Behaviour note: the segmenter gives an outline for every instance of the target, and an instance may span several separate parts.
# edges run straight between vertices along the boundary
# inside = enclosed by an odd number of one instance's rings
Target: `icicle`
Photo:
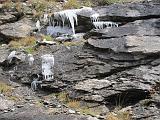
[[[30,66],[33,65],[34,59],[33,55],[32,54],[28,54],[28,61]]]
[[[99,14],[97,13],[94,14],[90,16],[92,22],[98,22],[99,20]]]
[[[55,19],[60,20],[62,21],[62,25],[64,28],[64,25],[65,21],[69,21],[70,24],[72,29],[73,34],[75,34],[75,27],[74,29],[75,25],[75,22],[77,26],[78,25],[77,14],[78,11],[79,13],[81,9],[72,9],[70,10],[66,10],[58,12],[55,13],[54,16]]]
[[[45,23],[48,22],[48,14],[44,14],[43,19],[43,20]]]
[[[36,91],[38,87],[39,86],[37,85],[42,83],[42,81],[39,81],[36,79],[32,81],[31,85],[31,89],[34,91]]]
[[[52,22],[52,17],[49,17],[48,21],[49,19],[49,26],[52,26],[51,20]]]
[[[7,59],[9,62],[10,63],[11,63],[13,58],[16,57],[16,51],[12,51],[7,58]]]
[[[52,26],[55,26],[55,22],[53,18],[52,22]]]
[[[14,73],[14,71],[9,71],[9,74],[11,78],[13,77]]]
[[[63,28],[65,26],[65,22],[68,21],[69,22],[68,26],[71,26],[73,34],[75,34],[75,25],[78,25],[77,14],[78,13],[82,11],[93,11],[91,7],[83,7],[80,9],[71,9],[58,12],[55,12],[54,15],[54,19],[58,20],[56,21],[61,21],[62,25]],[[60,26],[60,24],[57,24],[57,26]]]
[[[39,32],[41,28],[40,24],[40,21],[39,20],[36,22],[36,26],[38,30]]]

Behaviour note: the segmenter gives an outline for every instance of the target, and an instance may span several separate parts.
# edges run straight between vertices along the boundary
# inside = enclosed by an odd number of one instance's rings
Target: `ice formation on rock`
[[[28,61],[30,66],[33,65],[34,59],[33,55],[32,54],[28,54]]]
[[[78,25],[78,17],[77,19],[78,14],[80,14],[84,12],[88,13],[86,14],[91,14],[90,17],[91,20],[96,29],[103,29],[107,27],[118,27],[118,24],[117,24],[113,22],[105,21],[100,21],[99,18],[100,15],[90,7],[83,7],[80,9],[73,9],[65,10],[57,12],[54,13],[54,16],[50,17],[49,18],[48,23],[49,21],[49,26],[47,28],[47,34],[51,35],[60,36],[56,34],[60,34],[58,33],[63,34],[67,34],[75,36],[75,26]],[[48,17],[47,15],[46,18]]]
[[[69,9],[71,10],[66,10],[58,12],[57,11],[54,15],[54,18],[57,20],[61,20],[59,21],[57,21],[57,25],[60,26],[61,22],[60,24],[60,21],[62,22],[62,26],[64,27],[65,21],[69,22],[71,26],[73,34],[75,34],[75,24],[78,25],[77,14],[78,11],[79,13],[81,9]]]
[[[90,16],[92,22],[98,22],[99,20],[99,14],[97,13],[95,13]]]
[[[16,51],[12,51],[7,58],[7,59],[9,62],[10,63],[11,63],[13,58],[16,57]]]
[[[41,56],[42,60],[42,75],[43,75],[45,80],[49,81],[53,79],[54,79],[54,73],[53,69],[54,65],[54,56],[49,54],[48,54]]]
[[[36,27],[38,30],[39,32],[41,29],[40,22],[39,19],[36,23]]]
[[[48,14],[44,14],[43,16],[43,20],[44,22],[48,22]]]
[[[38,87],[39,86],[37,85],[42,83],[42,81],[39,81],[36,79],[32,81],[31,85],[31,89],[34,91],[36,91]]]
[[[96,29],[101,29],[113,27],[118,27],[118,24],[114,22],[111,22],[107,21],[109,22],[103,21],[105,22],[101,21],[99,22],[93,22],[93,26],[94,25]]]
[[[88,7],[83,7],[80,9],[71,9],[58,12],[54,13],[54,19],[57,20],[57,23],[54,22],[53,25],[57,24],[55,25],[60,26],[62,23],[63,28],[65,26],[65,22],[69,23],[67,22],[69,22],[71,26],[73,34],[75,34],[75,25],[78,25],[77,14],[78,13],[84,10],[85,11],[92,11],[92,8]]]

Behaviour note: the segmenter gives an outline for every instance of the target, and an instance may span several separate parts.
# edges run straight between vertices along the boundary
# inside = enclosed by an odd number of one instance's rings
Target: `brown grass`
[[[36,38],[34,37],[29,37],[31,36],[17,40],[13,40],[9,43],[9,47],[17,48],[22,47],[32,46],[36,44]]]
[[[65,103],[69,101],[69,97],[67,92],[61,92],[55,95],[57,96],[57,97],[60,101]]]
[[[130,111],[125,111],[121,112],[123,111],[119,111],[115,113],[112,112],[108,114],[106,120],[131,120],[131,118]]]
[[[76,0],[68,0],[68,2],[64,4],[63,8],[65,9],[69,9],[80,8],[80,3]]]
[[[6,84],[7,83],[0,82],[0,93],[5,94],[10,94],[12,91],[12,87]]]
[[[79,108],[80,106],[80,101],[78,100],[70,100],[67,104],[68,107],[73,108]]]

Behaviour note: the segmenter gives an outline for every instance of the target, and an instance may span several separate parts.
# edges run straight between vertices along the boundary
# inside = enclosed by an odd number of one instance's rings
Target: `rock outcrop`
[[[4,37],[2,38],[7,38],[3,40],[11,39],[22,38],[29,36],[28,35],[36,29],[35,26],[35,24],[30,20],[26,18],[24,18],[16,22],[12,23],[8,23],[0,26],[0,35]]]
[[[100,19],[104,21],[109,21],[124,22],[124,23],[133,21],[143,19],[156,18],[160,17],[160,4],[156,2],[139,2],[135,3],[119,4],[113,4],[108,6],[96,7],[93,9],[100,15]],[[91,12],[82,12],[78,14],[83,18],[90,18]]]
[[[14,67],[18,68],[13,73],[16,78],[13,80],[18,80],[22,83],[29,84],[33,81],[34,76],[41,76],[41,56],[45,54],[53,54],[55,59],[54,74],[54,82],[43,81],[41,85],[42,89],[46,89],[54,91],[68,91],[69,97],[77,100],[81,100],[87,102],[91,102],[98,105],[96,106],[104,106],[111,110],[115,109],[117,106],[126,107],[131,106],[133,114],[132,119],[151,120],[158,120],[160,111],[159,112],[160,103],[159,98],[160,94],[159,91],[160,86],[159,82],[160,78],[160,15],[160,4],[155,2],[144,2],[140,3],[116,4],[108,6],[94,8],[100,15],[100,20],[108,20],[120,22],[120,27],[114,28],[108,28],[101,30],[92,30],[85,35],[86,42],[82,44],[70,46],[58,45],[50,45],[39,48],[37,52],[33,56],[35,60],[32,66],[29,66],[28,61],[19,61],[9,65],[9,67],[3,65],[6,57],[7,50],[6,50],[0,54],[3,56],[0,60],[4,69],[14,70]],[[23,19],[14,23],[10,23],[0,26],[0,31],[1,35],[11,38],[19,38],[27,36],[33,29],[33,25],[29,20]],[[90,18],[90,13],[79,14],[80,20]],[[61,116],[54,116],[56,120],[65,118]],[[65,119],[82,119],[73,116]],[[8,71],[2,71],[7,74]],[[71,109],[70,112],[75,113]],[[43,76],[39,79],[42,80]],[[82,118],[88,120],[88,118]]]

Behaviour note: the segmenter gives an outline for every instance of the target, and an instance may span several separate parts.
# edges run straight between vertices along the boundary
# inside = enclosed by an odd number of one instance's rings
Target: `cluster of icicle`
[[[88,7],[84,7],[80,9],[73,9],[65,10],[57,12],[54,13],[54,20],[50,19],[49,21],[50,25],[53,24],[51,25],[53,26],[48,26],[47,31],[47,33],[51,35],[52,34],[55,32],[55,33],[58,32],[62,33],[73,34],[74,36],[75,32],[75,25],[78,25],[77,13],[81,12],[82,11],[92,11],[92,8]],[[69,25],[65,25],[66,22]],[[71,30],[70,28],[71,26]]]
[[[94,25],[96,29],[101,29],[113,27],[118,27],[118,24],[113,22],[106,22],[100,21],[98,22],[93,22],[93,26]]]
[[[93,24],[96,29],[101,29],[114,27],[118,27],[118,24],[114,22],[108,21],[100,21],[99,18],[99,14],[98,13],[94,13],[94,14],[90,16],[91,20]]]
[[[80,9],[73,9],[65,10],[57,12],[54,13],[54,17],[53,18],[47,14],[44,14],[43,18],[43,22],[48,22],[49,24],[49,26],[47,28],[47,34],[51,35],[59,33],[66,34],[75,35],[75,26],[78,25],[77,15],[79,12],[83,12],[84,10],[84,12],[88,11],[92,13],[95,13],[91,15],[90,18],[92,22],[96,29],[102,29],[112,27],[118,27],[118,24],[113,22],[107,21],[100,21],[99,18],[100,15],[93,10],[91,9],[93,8],[88,7],[84,7]],[[41,29],[40,22],[41,21],[37,21],[36,26],[38,29],[39,30]]]
[[[55,24],[59,26],[62,25],[63,28],[65,29],[64,32],[66,31],[70,31],[67,29],[66,28],[68,27],[65,27],[65,21],[69,22],[71,26],[73,34],[75,34],[75,25],[78,25],[77,14],[78,13],[84,11],[90,11],[95,13],[91,15],[90,18],[92,22],[96,29],[102,29],[112,27],[118,27],[118,24],[113,22],[107,21],[100,21],[99,18],[100,15],[99,14],[94,12],[92,9],[93,8],[88,7],[84,7],[80,9],[74,9],[66,10],[58,12],[57,11],[54,15],[54,19],[58,20],[57,21],[57,23],[52,24],[55,25]]]

